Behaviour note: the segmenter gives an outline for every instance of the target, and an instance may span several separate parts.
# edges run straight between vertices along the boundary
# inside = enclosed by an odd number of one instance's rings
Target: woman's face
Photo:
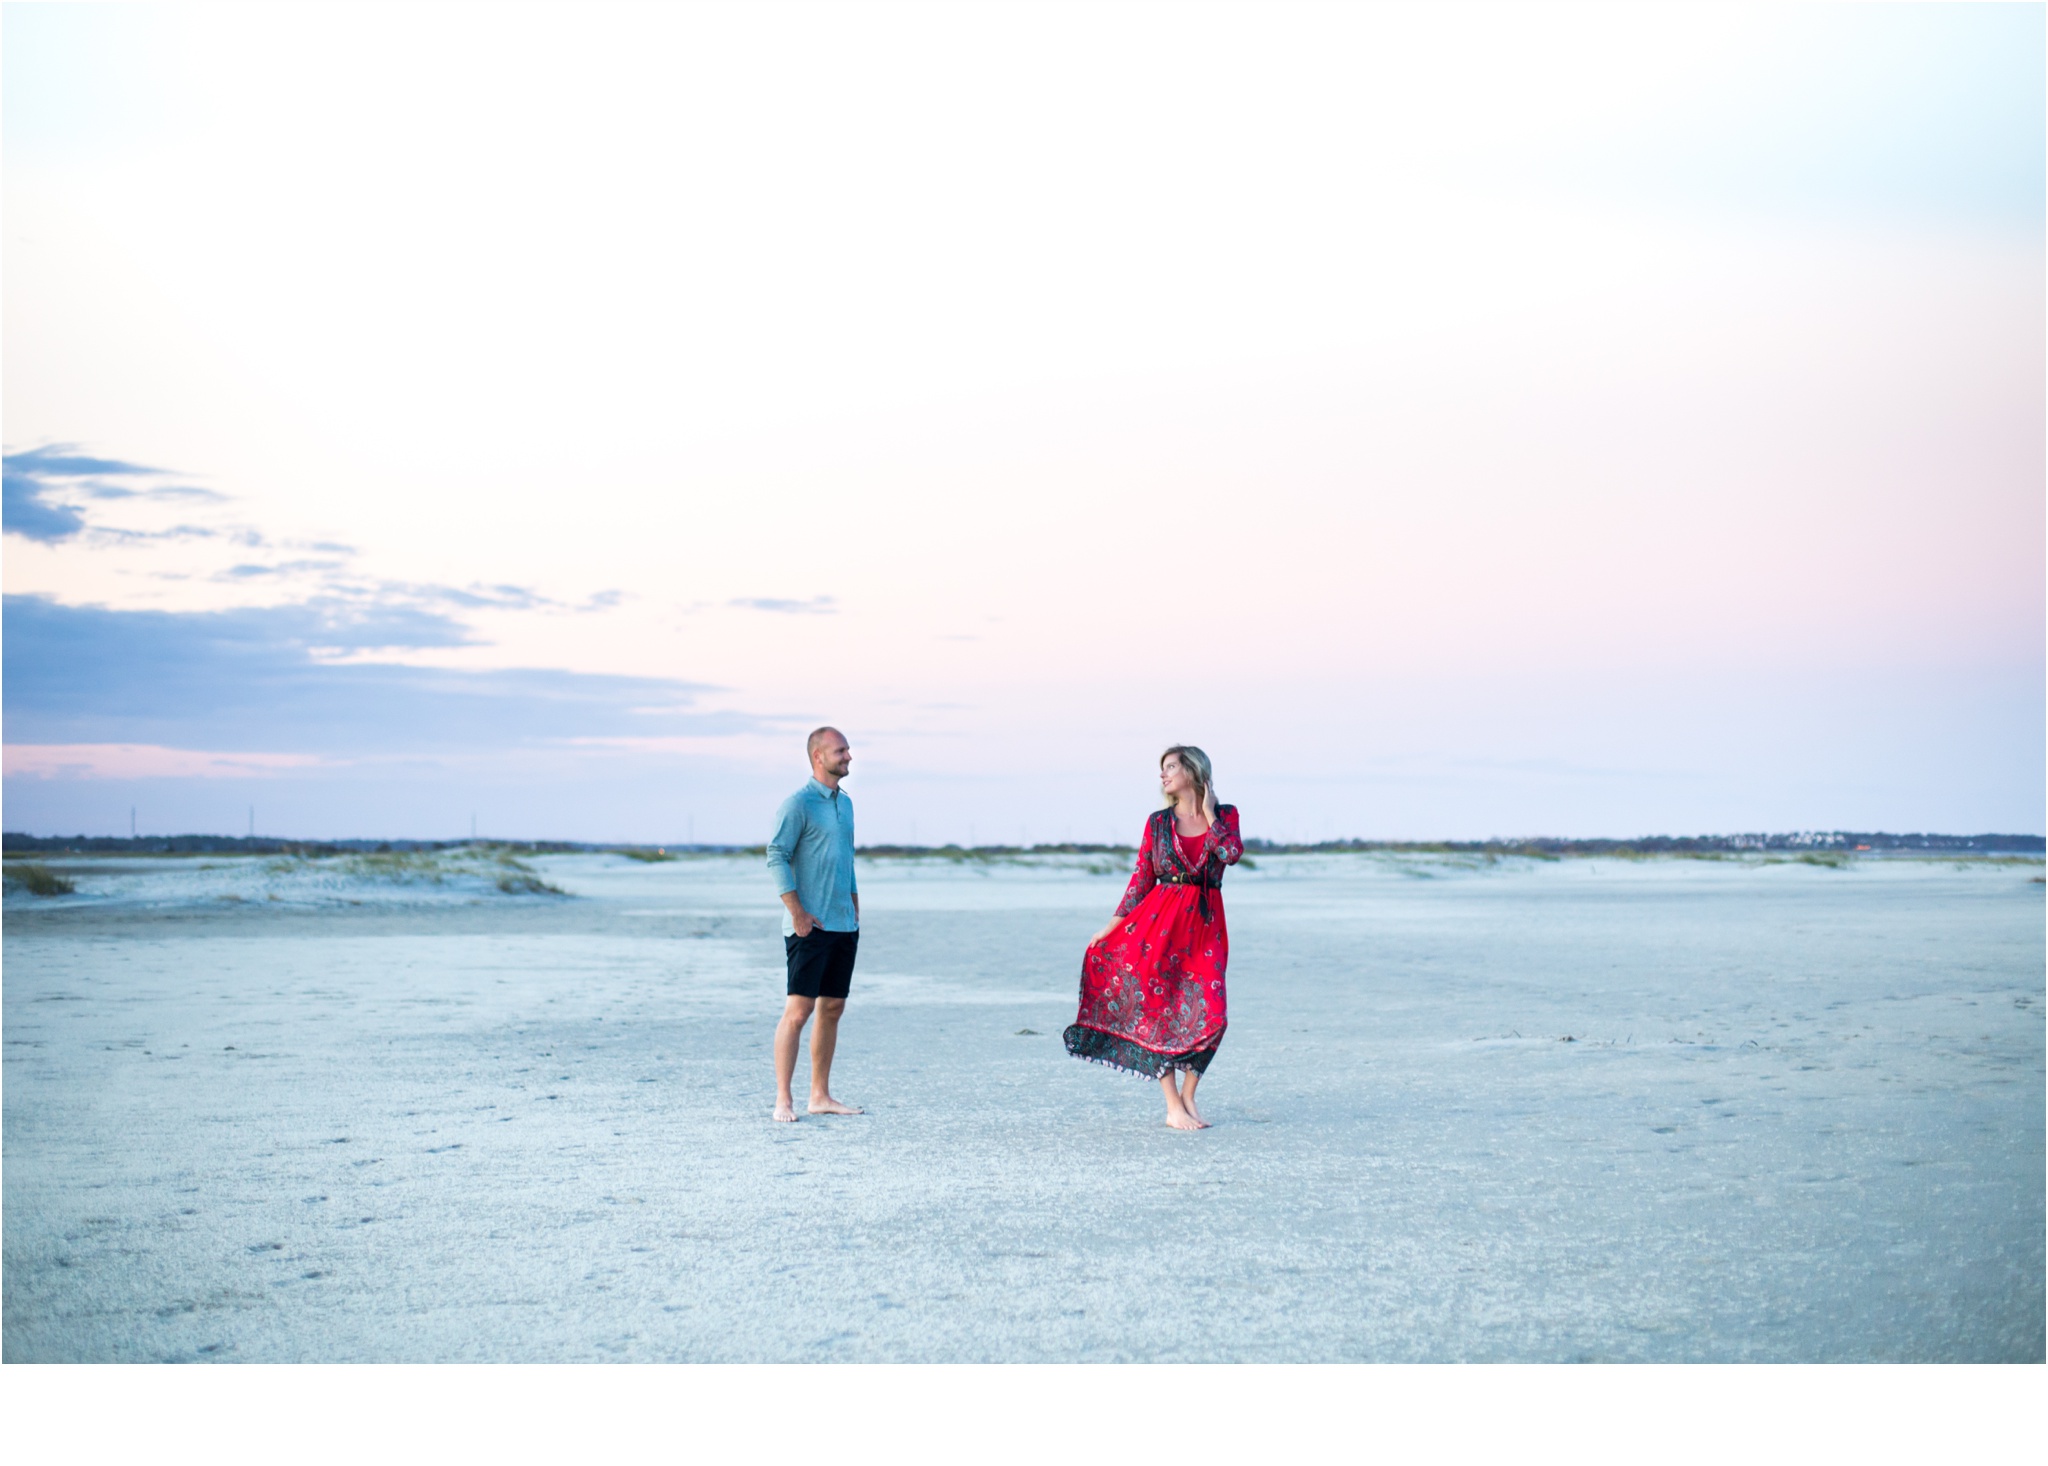
[[[1192,795],[1195,789],[1195,781],[1182,764],[1178,755],[1169,755],[1162,762],[1160,770],[1160,780],[1163,795],[1170,800],[1176,800],[1183,795]]]

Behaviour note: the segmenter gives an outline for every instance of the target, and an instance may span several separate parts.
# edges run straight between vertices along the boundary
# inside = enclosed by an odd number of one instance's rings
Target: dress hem
[[[1156,1078],[1175,1069],[1204,1075],[1221,1042],[1221,1031],[1205,1046],[1175,1054],[1157,1052],[1135,1042],[1084,1024],[1074,1024],[1064,1030],[1063,1041],[1070,1055],[1135,1077]]]

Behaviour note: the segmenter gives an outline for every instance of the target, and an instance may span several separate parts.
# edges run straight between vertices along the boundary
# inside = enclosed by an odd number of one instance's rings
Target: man
[[[851,752],[841,732],[828,726],[812,731],[806,744],[813,777],[779,807],[775,832],[767,846],[767,866],[776,879],[785,911],[783,922],[787,963],[787,999],[774,1041],[777,1083],[776,1122],[796,1122],[791,1086],[802,1030],[815,1011],[817,1023],[811,1038],[812,1079],[808,1110],[812,1114],[855,1115],[862,1110],[841,1103],[830,1094],[829,1076],[856,955],[860,906],[854,875],[854,820],[850,799],[839,786],[850,767]]]

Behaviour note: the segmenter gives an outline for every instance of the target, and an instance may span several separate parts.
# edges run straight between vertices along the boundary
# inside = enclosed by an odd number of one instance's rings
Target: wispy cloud
[[[104,500],[148,499],[162,501],[195,502],[228,502],[228,497],[214,491],[189,485],[170,485],[139,489],[116,485],[89,482],[78,484],[78,491],[93,499]]]
[[[320,572],[342,568],[342,562],[334,560],[305,560],[301,559],[270,564],[248,563],[237,565],[219,573],[215,579],[240,580],[258,577]]]
[[[180,525],[161,530],[147,531],[98,525],[92,525],[87,530],[84,539],[93,544],[137,544],[142,543],[221,538],[221,531],[193,525]]]
[[[68,539],[87,529],[88,522],[77,500],[142,500],[172,502],[227,502],[224,495],[192,485],[121,482],[165,477],[165,471],[147,465],[79,453],[70,445],[54,445],[5,455],[0,520],[5,532],[46,543]],[[102,530],[97,532],[123,539],[210,535],[215,532],[188,526],[176,530],[151,533],[128,530]]]
[[[835,596],[824,595],[804,600],[777,598],[739,598],[729,601],[728,605],[734,608],[784,614],[832,614],[836,612]]]
[[[279,604],[178,611],[66,604],[53,593],[4,598],[7,774],[36,781],[271,777],[387,762],[472,762],[476,757],[665,757],[739,746],[751,737],[784,732],[781,719],[697,707],[704,685],[669,678],[591,675],[550,669],[460,670],[399,664],[413,653],[485,644],[475,623],[507,615],[578,616],[609,611],[629,598],[616,588],[573,599],[514,582],[432,583],[367,575],[352,544],[269,534],[228,514],[146,518],[133,512],[148,500],[205,511],[225,496],[177,482],[146,464],[48,446],[7,456],[6,531],[62,547],[62,555],[140,555],[150,578],[218,588],[224,598],[263,594]],[[809,601],[761,599],[743,608],[793,614],[827,614],[834,602],[823,596]]]
[[[48,446],[5,455],[6,470],[41,477],[68,479],[121,477],[161,477],[166,471],[122,460],[79,454],[73,444]]]
[[[78,451],[74,445],[54,445],[5,455],[5,531],[43,543],[63,542],[76,548],[140,550],[187,540],[236,547],[247,558],[213,568],[148,571],[157,580],[205,581],[224,586],[297,582],[311,612],[324,626],[358,628],[392,624],[394,617],[417,612],[409,626],[443,628],[445,633],[424,643],[405,638],[381,645],[456,644],[472,640],[450,618],[464,612],[504,611],[579,614],[611,610],[626,598],[616,589],[569,601],[519,584],[478,582],[456,585],[395,581],[361,574],[352,562],[360,553],[354,545],[330,540],[277,539],[246,523],[141,526],[104,522],[95,505],[148,502],[207,505],[233,502],[225,495],[186,483],[151,483],[168,473],[152,465]]]
[[[6,776],[51,779],[255,778],[319,766],[323,761],[316,755],[251,752],[227,753],[136,744],[8,744],[0,758]]]
[[[510,584],[480,584],[454,586],[381,580],[336,574],[328,576],[324,588],[331,597],[356,601],[449,608],[455,611],[525,611],[558,614],[580,614],[613,609],[625,599],[621,591],[606,591],[575,602],[549,596],[533,588]],[[280,573],[326,574],[346,570],[337,562],[303,560],[283,562],[268,568]],[[228,573],[244,578],[261,573],[266,567],[241,566]]]
[[[470,631],[451,616],[416,606],[366,605],[331,598],[278,607],[187,613],[66,606],[40,596],[5,597],[5,734],[8,744],[39,746],[118,745],[208,751],[208,758],[244,751],[340,758],[559,745],[567,740],[728,735],[767,728],[775,721],[737,712],[701,712],[692,705],[708,686],[672,679],[596,675],[541,669],[462,671],[321,658],[337,653],[442,647],[470,643]]]
[[[387,588],[392,592],[407,594],[468,609],[567,609],[565,605],[528,587],[506,584],[493,585],[473,584],[467,587],[392,584]]]

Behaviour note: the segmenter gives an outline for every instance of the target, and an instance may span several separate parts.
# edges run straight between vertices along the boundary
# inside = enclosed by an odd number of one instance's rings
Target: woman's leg
[[[1202,1076],[1199,1072],[1190,1069],[1183,1072],[1179,1097],[1185,1110],[1195,1121],[1198,1127],[1208,1128],[1208,1123],[1201,1116],[1195,1104],[1195,1094],[1197,1086]]]
[[[1161,1074],[1160,1080],[1167,1107],[1166,1124],[1173,1128],[1184,1130],[1200,1129],[1202,1124],[1187,1112],[1176,1085],[1176,1072],[1170,1069]]]

